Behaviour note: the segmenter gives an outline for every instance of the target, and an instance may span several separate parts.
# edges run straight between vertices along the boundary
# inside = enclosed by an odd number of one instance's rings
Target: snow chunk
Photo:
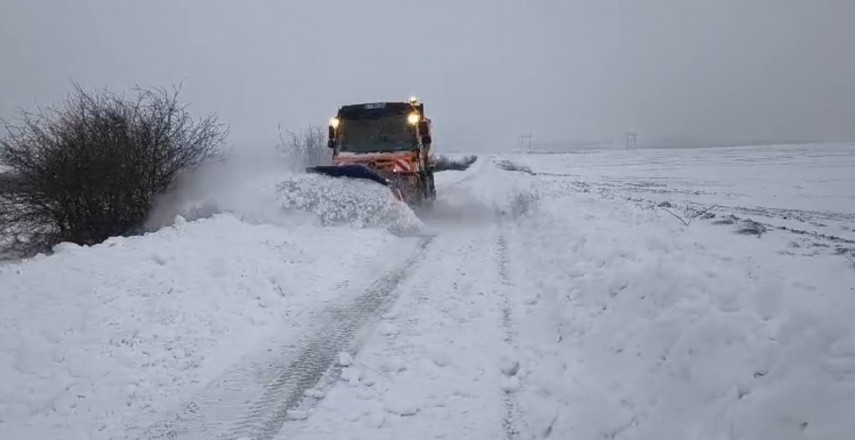
[[[352,357],[349,353],[345,352],[340,352],[338,355],[337,361],[339,366],[346,367],[352,365],[353,361]]]
[[[167,258],[158,252],[153,252],[151,255],[151,260],[156,264],[160,266],[165,266],[167,263]]]
[[[386,409],[391,413],[402,416],[409,416],[414,415],[419,412],[420,408],[416,400],[413,398],[411,393],[406,390],[396,389],[398,390],[393,390],[386,394],[384,401]]]
[[[504,382],[502,386],[502,390],[506,393],[512,393],[517,391],[520,387],[520,382],[518,376],[511,376]]]
[[[368,427],[375,429],[379,429],[384,425],[385,419],[385,415],[380,412],[373,412],[364,420]]]
[[[67,253],[72,253],[83,248],[79,245],[74,243],[68,242],[63,242],[55,245],[52,250],[54,254]]]
[[[342,369],[340,379],[352,385],[356,385],[359,383],[361,372],[357,369],[350,367],[346,367]]]
[[[524,296],[523,301],[525,305],[535,305],[539,302],[540,296],[537,292],[533,292],[528,294]]]
[[[443,367],[447,366],[450,362],[450,357],[447,352],[440,350],[435,349],[430,352],[429,356],[433,363],[439,367]]]
[[[520,364],[519,359],[516,358],[509,355],[504,355],[499,358],[498,364],[499,368],[504,375],[509,376],[515,376],[519,370]]]
[[[324,398],[326,394],[322,389],[314,388],[306,391],[304,394],[307,397],[315,399],[320,399]]]
[[[396,335],[400,332],[397,325],[390,323],[381,323],[378,328],[378,332],[383,335],[388,336]]]
[[[399,372],[403,371],[407,369],[407,364],[400,358],[393,357],[388,359],[384,362],[382,367],[384,371],[391,372]]]
[[[307,411],[299,410],[292,410],[287,413],[287,416],[288,420],[305,420],[307,419],[309,415]]]

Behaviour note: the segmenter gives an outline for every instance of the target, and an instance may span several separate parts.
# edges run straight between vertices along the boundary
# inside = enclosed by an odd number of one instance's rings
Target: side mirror
[[[427,121],[423,120],[419,122],[418,129],[420,133],[422,136],[429,135],[429,125]]]
[[[329,139],[327,145],[328,148],[330,149],[334,149],[335,147],[335,142],[333,139]]]
[[[425,135],[427,136],[422,136],[422,144],[427,145],[431,144],[432,142],[432,137],[429,135]]]
[[[335,128],[330,125],[329,127],[328,125],[328,137],[331,141],[335,139]]]

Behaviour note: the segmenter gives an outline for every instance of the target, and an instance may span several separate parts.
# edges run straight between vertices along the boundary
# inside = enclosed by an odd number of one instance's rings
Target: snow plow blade
[[[346,177],[351,178],[372,180],[385,186],[390,186],[390,181],[371,169],[362,165],[352,164],[354,165],[328,166],[318,166],[306,168],[306,171],[310,173],[322,174],[334,177]]]

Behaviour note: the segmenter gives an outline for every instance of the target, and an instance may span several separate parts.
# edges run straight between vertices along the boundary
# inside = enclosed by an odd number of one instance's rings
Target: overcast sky
[[[232,126],[232,140],[239,145],[273,145],[279,124],[295,129],[310,123],[324,124],[340,105],[365,101],[404,100],[414,94],[423,99],[435,125],[438,148],[497,149],[513,147],[519,134],[532,133],[536,141],[575,141],[612,137],[617,142],[625,131],[637,131],[641,142],[738,142],[759,139],[855,139],[855,0],[431,0],[427,1],[377,0],[145,0],[0,0],[0,117],[13,117],[17,108],[56,103],[76,80],[88,88],[108,87],[119,92],[135,85],[166,86],[185,80],[183,97],[197,114],[216,112]]]

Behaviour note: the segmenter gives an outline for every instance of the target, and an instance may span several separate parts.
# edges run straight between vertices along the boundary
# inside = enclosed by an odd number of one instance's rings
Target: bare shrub
[[[168,91],[135,89],[136,96],[129,98],[107,91],[91,93],[76,85],[62,105],[33,113],[23,111],[18,126],[3,122],[7,136],[0,141],[0,163],[10,168],[15,183],[0,193],[0,229],[13,231],[17,242],[40,247],[66,241],[89,246],[113,236],[138,232],[152,207],[154,198],[170,189],[178,176],[217,156],[228,131],[213,115],[195,121],[178,101],[179,88]]]
[[[467,169],[477,160],[477,156],[473,155],[467,156],[460,159],[454,159],[441,155],[439,156],[432,156],[431,161],[435,172],[450,170],[462,171]]]
[[[13,191],[15,187],[17,180],[12,174],[0,172],[0,193]]]
[[[715,205],[708,207],[703,207],[686,205],[681,214],[676,213],[670,209],[674,206],[670,202],[662,202],[657,205],[676,218],[685,226],[690,226],[697,218],[706,219],[710,219],[715,217],[715,213],[711,212],[719,206]]]
[[[280,142],[277,148],[290,159],[299,161],[302,166],[307,166],[325,165],[330,163],[332,154],[331,150],[327,146],[327,132],[325,128],[317,125],[311,125],[298,132],[289,131],[284,137],[280,128]]]

